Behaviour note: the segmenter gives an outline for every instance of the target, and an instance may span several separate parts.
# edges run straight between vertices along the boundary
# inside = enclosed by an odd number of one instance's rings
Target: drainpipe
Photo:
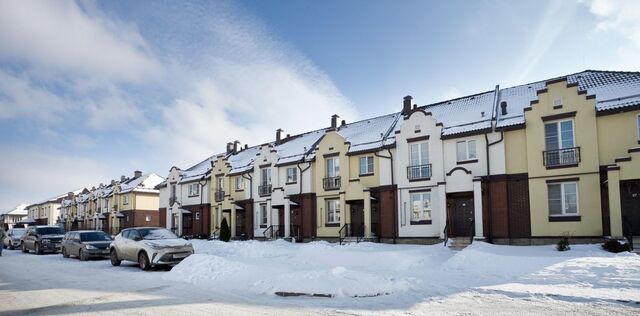
[[[311,167],[311,163],[307,162],[305,157],[303,157],[303,159],[301,163],[306,163],[308,164],[306,168],[302,169],[300,166],[300,163],[297,164],[297,167],[300,172],[299,190],[299,194],[303,193],[302,192],[302,177],[303,173]]]
[[[374,156],[381,158],[385,158],[390,159],[391,167],[391,182],[392,186],[395,182],[394,181],[394,171],[393,156],[391,151],[390,148],[387,148],[388,156],[379,155],[377,151]],[[398,230],[397,225],[397,216],[398,212],[397,205],[397,193],[395,189],[394,191],[394,195],[395,199],[394,206],[394,227],[393,244],[397,243],[396,242],[397,230]]]
[[[203,214],[202,218],[200,218],[201,227],[201,231],[203,231],[204,225],[204,220],[203,203],[203,196],[204,186],[206,185],[207,181],[204,174],[198,182],[200,186],[200,211],[203,212]],[[204,183],[202,182],[203,180],[204,182]]]

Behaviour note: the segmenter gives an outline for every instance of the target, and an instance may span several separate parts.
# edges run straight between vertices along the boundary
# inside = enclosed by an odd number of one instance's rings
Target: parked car
[[[37,254],[42,254],[45,252],[52,252],[56,253],[60,251],[62,239],[65,231],[59,226],[29,226],[25,235],[21,239],[21,244],[22,252],[27,253],[32,249]]]
[[[101,231],[87,230],[83,231],[75,231],[67,232],[64,237],[62,243],[62,251],[63,257],[68,258],[72,255],[78,257],[81,261],[85,261],[93,257],[102,257],[104,258],[109,256],[109,247],[112,240],[111,236]]]
[[[26,229],[24,228],[14,228],[8,230],[6,235],[3,241],[3,246],[8,249],[12,250],[19,247],[20,245],[21,240],[22,236],[26,233]]]
[[[116,236],[110,247],[110,259],[113,266],[119,266],[122,260],[137,262],[142,270],[148,270],[157,266],[171,266],[177,264],[190,255],[194,253],[191,243],[184,239],[178,237],[173,233],[165,228],[153,227],[141,227],[125,229]]]

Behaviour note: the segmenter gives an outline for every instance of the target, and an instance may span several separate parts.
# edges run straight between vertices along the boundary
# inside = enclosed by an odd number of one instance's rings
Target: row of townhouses
[[[27,204],[20,204],[14,208],[0,214],[0,221],[1,225],[0,229],[8,230],[18,226],[20,222],[27,218],[28,211],[27,210]]]
[[[160,221],[158,213],[159,203],[159,192],[155,187],[166,180],[154,173],[144,174],[139,171],[135,171],[133,177],[121,176],[120,181],[112,180],[108,185],[100,184],[96,187],[79,189],[44,201],[26,206],[27,218],[21,223],[40,225],[61,225],[67,230],[89,229],[102,230],[116,235],[123,228],[142,226],[158,226]]]
[[[411,96],[406,96],[399,112],[354,122],[339,121],[338,115],[331,116],[329,127],[293,136],[277,129],[274,141],[254,146],[241,145],[238,141],[228,143],[226,150],[184,170],[173,166],[166,180],[159,184],[159,223],[181,235],[204,236],[217,235],[223,218],[230,224],[232,237],[239,239],[291,238],[300,241],[319,239],[334,240],[349,238],[387,242],[431,243],[447,238],[485,238],[497,243],[545,243],[557,241],[558,236],[569,234],[575,239],[586,241],[640,234],[640,72],[589,71],[508,88],[500,87],[476,94],[423,106],[414,105]]]

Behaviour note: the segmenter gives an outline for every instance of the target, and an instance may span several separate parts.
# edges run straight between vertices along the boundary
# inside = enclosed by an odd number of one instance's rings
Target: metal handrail
[[[444,231],[443,229],[444,239],[444,247],[447,247],[448,237],[448,230],[449,224],[447,220],[445,223]]]
[[[345,224],[340,228],[339,233],[339,245],[342,245],[344,240],[348,237],[349,233],[349,229],[350,225],[349,224]],[[343,231],[345,232],[343,238]]]
[[[264,184],[259,186],[258,187],[258,192],[259,196],[267,196],[271,195],[272,189],[272,185],[270,184]]]
[[[580,152],[580,147],[572,147],[570,148],[564,148],[560,149],[550,150],[543,151],[543,162],[544,166],[559,166],[577,164],[581,161]]]
[[[219,234],[220,228],[216,228],[211,234],[211,235],[208,240],[219,239]]]
[[[263,232],[263,237],[264,235],[265,240],[270,240],[274,238],[275,235],[277,239],[277,234],[279,233],[280,229],[279,225],[270,225],[270,226],[266,228]],[[267,237],[267,232],[270,231],[269,237]]]
[[[475,231],[474,218],[471,218],[470,223],[470,227],[469,232],[470,230],[470,244],[472,244],[474,239]]]
[[[340,175],[335,177],[327,177],[323,178],[323,186],[324,190],[332,190],[339,189],[341,186],[341,179]]]
[[[430,178],[431,176],[431,164],[424,164],[422,165],[415,165],[407,166],[407,177],[409,180],[426,179]]]
[[[300,229],[299,225],[297,225],[291,224],[290,227],[291,233],[290,231],[291,236],[290,237],[298,239],[299,237],[300,239]]]

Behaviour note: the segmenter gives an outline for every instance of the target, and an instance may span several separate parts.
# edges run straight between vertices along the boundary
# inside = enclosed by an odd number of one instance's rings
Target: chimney
[[[344,120],[341,121],[341,126],[345,126],[346,125],[346,121]]]
[[[282,139],[281,138],[281,137],[283,130],[280,128],[276,130],[276,142],[275,140],[276,145],[279,145],[280,144]]]
[[[336,114],[335,114],[331,116],[331,128],[336,128],[337,126],[337,118],[340,117]]]
[[[235,142],[234,140],[233,147],[233,152],[234,154],[238,152],[238,147],[240,144],[240,143],[237,139]]]
[[[248,144],[245,144],[244,147],[245,150],[248,149]]]
[[[111,184],[112,186],[115,185],[116,181],[115,180],[111,180]]]
[[[234,143],[230,142],[227,143],[226,152],[227,154],[231,154],[233,150]]]
[[[124,183],[122,182],[126,181],[126,179],[127,179],[125,175],[122,175],[121,177],[121,181],[119,182]]]
[[[409,95],[408,95],[404,97],[402,115],[408,115],[411,111],[412,101],[412,97]]]
[[[74,196],[73,192],[68,192],[67,196],[69,199],[73,198],[73,194]]]
[[[506,101],[502,101],[500,105],[501,107],[501,115],[506,115],[507,113],[507,103]]]
[[[142,176],[142,172],[140,171],[134,171],[134,178],[137,178]]]

